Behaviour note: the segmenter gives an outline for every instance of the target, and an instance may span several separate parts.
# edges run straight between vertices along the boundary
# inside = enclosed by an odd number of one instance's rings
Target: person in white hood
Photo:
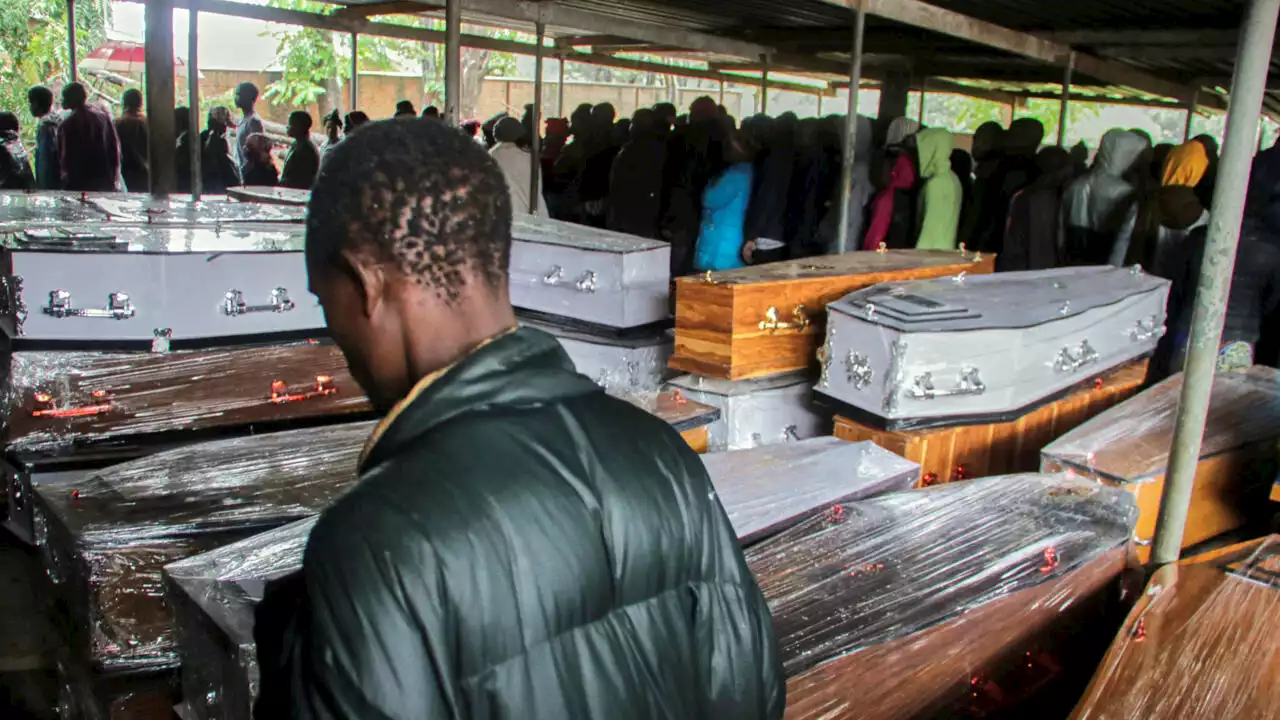
[[[1062,235],[1058,254],[1070,265],[1094,265],[1107,263],[1119,232],[1137,199],[1138,190],[1124,177],[1148,146],[1142,137],[1130,131],[1113,129],[1104,134],[1091,171],[1073,181],[1065,190],[1062,202]]]
[[[494,135],[497,143],[490,151],[490,155],[498,164],[505,178],[510,196],[513,212],[528,214],[530,209],[529,194],[531,183],[531,156],[529,151],[522,148],[517,144],[524,136],[525,129],[519,120],[506,116],[494,128]],[[549,217],[544,196],[539,192],[537,200],[537,216]]]

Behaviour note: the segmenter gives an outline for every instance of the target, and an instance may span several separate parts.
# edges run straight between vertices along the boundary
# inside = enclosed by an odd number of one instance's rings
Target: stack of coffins
[[[1028,474],[997,477],[889,495],[835,507],[748,549],[746,558],[769,602],[787,676],[787,718],[860,718],[981,717],[1001,712],[1013,717],[1037,717],[1015,710],[1047,690],[1106,618],[1125,563],[1136,511],[1131,497],[1121,491],[1063,475]]]
[[[1135,392],[1145,379],[1146,360],[1164,331],[1164,309],[1169,283],[1132,268],[1084,267],[884,284],[854,293],[830,305],[830,317],[817,390],[837,411],[836,434],[847,439],[871,439],[922,464],[925,484],[991,473],[1034,470],[1043,443]]]
[[[1216,720],[1249,720],[1280,717],[1280,574],[1280,535],[1265,538],[1157,569],[1114,641],[1085,696],[1072,714],[1072,720],[1121,720],[1168,718]]]
[[[869,253],[854,253],[767,264],[676,280],[675,350],[670,366],[693,374],[675,379],[672,384],[696,399],[721,408],[724,417],[712,431],[714,449],[741,448],[811,437],[825,430],[829,416],[812,406],[809,374],[826,322],[823,306],[853,291],[887,281],[992,272],[994,258],[951,251],[898,250]]]
[[[246,720],[257,692],[258,672],[253,634],[254,612],[269,582],[298,571],[314,520],[306,520],[165,566],[167,596],[178,620],[184,702],[187,720]],[[910,487],[918,474],[918,467],[869,443],[848,443],[830,438],[819,438],[783,446],[705,455],[703,461],[739,539],[746,545],[784,530],[839,503]]]
[[[1280,436],[1280,371],[1258,365],[1241,372],[1220,373],[1215,376],[1182,546],[1186,548],[1245,525],[1252,511],[1268,512],[1266,497],[1276,475],[1276,443]],[[1163,492],[1183,376],[1179,373],[1101,414],[1046,446],[1042,453],[1042,467],[1048,471],[1070,471],[1134,494],[1140,511],[1135,538],[1142,560],[1149,554]]]
[[[522,320],[558,337],[580,371],[599,382],[613,392],[654,391],[660,387],[672,343],[666,332],[669,327],[669,247],[668,243],[518,213],[513,222],[513,241],[510,264],[510,297]]]

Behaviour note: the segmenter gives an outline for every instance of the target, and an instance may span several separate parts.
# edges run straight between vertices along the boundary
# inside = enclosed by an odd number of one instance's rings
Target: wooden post
[[[188,11],[189,18],[188,37],[188,114],[189,118],[188,141],[190,156],[190,187],[193,198],[198,200],[202,192],[201,150],[199,121],[200,109],[198,54],[198,11],[192,6]]]
[[[529,193],[529,215],[537,215],[539,208],[538,200],[541,196],[540,160],[541,156],[541,121],[543,101],[542,94],[542,84],[545,31],[545,23],[538,21],[536,25],[537,43],[535,61],[534,98],[532,116],[532,135],[530,139],[531,157],[531,177]]]
[[[75,8],[75,0],[66,0],[67,18],[68,53],[68,74],[69,82],[78,82],[78,63],[76,42],[77,38],[77,34]]]
[[[559,74],[557,90],[558,97],[557,100],[557,111],[558,117],[565,118],[565,60],[562,53],[558,63],[558,70]]]
[[[1069,112],[1069,106],[1075,60],[1075,55],[1074,51],[1069,54],[1067,63],[1065,67],[1061,93],[1059,122],[1057,144],[1060,148],[1065,146],[1065,142]]]
[[[462,82],[461,47],[462,0],[446,0],[445,74],[445,93],[446,97],[445,118],[446,122],[455,127],[459,125],[461,117],[460,103]],[[538,51],[539,64],[541,56],[541,47]]]
[[[152,194],[157,197],[166,197],[173,192],[175,181],[175,70],[173,40],[173,0],[147,0],[145,7],[145,43],[144,56],[150,180]]]
[[[917,121],[922,125],[924,124],[926,93],[922,82],[922,86],[920,91],[918,111]]]

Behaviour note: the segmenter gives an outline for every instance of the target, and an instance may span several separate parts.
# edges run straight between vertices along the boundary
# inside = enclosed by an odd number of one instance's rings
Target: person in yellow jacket
[[[954,138],[950,132],[936,127],[920,131],[916,138],[921,180],[920,205],[918,215],[921,219],[916,248],[921,249],[952,249],[956,247],[958,226],[961,210],[962,188],[958,178],[951,169],[950,157],[954,146]]]

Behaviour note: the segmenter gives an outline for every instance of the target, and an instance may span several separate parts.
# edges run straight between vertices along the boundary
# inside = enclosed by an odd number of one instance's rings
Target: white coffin
[[[983,422],[1031,407],[1106,370],[1152,352],[1165,328],[1165,306],[1170,283],[1139,270],[1109,267],[1070,268],[882,284],[856,292],[830,305],[827,337],[822,352],[822,373],[816,390],[896,429],[958,422]]]
[[[513,222],[513,240],[510,265],[510,297],[515,307],[609,328],[630,328],[669,320],[669,245],[662,242],[549,219],[517,214]]]
[[[811,382],[807,373],[792,373],[768,378],[733,381],[707,378],[695,375],[683,375],[670,381],[668,385],[679,390],[691,400],[721,409],[721,418],[709,427],[708,450],[714,452],[729,450],[740,450],[816,437],[829,428],[829,419],[812,405]]]
[[[305,219],[305,208],[285,205],[233,201],[223,196],[206,196],[195,202],[188,196],[174,196],[167,199],[159,199],[137,194],[91,194],[86,195],[86,202],[114,223],[150,225],[214,225],[245,222],[300,223]]]
[[[0,230],[0,238],[7,247],[26,250],[169,252],[200,251],[205,252],[271,250],[303,250],[305,243],[305,228],[301,225],[278,223],[239,223],[220,225],[175,226],[171,225],[125,225],[106,223],[75,223],[43,227],[32,227]]]
[[[93,207],[78,193],[58,191],[50,192],[0,191],[0,229],[9,230],[27,227],[47,226],[70,223],[106,221],[106,214]]]
[[[16,321],[13,333],[27,341],[150,343],[162,334],[174,343],[286,333],[323,333],[326,326],[317,300],[307,290],[307,276],[302,251],[182,252],[178,253],[47,251],[5,251],[8,315]]]
[[[617,338],[601,336],[527,319],[521,318],[521,324],[542,330],[555,337],[572,360],[578,372],[591,378],[612,395],[639,391],[656,391],[661,387],[674,346],[674,339],[664,331],[635,338]]]

